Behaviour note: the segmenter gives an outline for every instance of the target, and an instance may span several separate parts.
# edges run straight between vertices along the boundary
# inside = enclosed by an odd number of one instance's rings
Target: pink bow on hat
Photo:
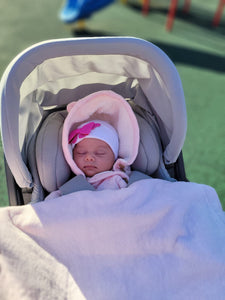
[[[69,137],[69,144],[75,144],[78,138],[82,138],[90,134],[91,131],[97,127],[101,126],[101,124],[100,123],[90,122],[89,123],[84,125],[81,127],[74,130],[70,132]]]

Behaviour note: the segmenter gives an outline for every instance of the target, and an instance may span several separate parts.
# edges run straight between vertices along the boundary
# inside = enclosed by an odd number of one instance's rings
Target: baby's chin
[[[87,177],[91,177],[95,175],[99,172],[97,168],[93,166],[88,167],[83,168],[83,170],[82,170]]]

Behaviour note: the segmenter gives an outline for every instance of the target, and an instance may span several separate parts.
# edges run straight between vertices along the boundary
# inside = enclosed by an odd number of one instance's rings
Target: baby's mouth
[[[93,165],[87,165],[83,167],[85,168],[83,169],[88,169],[93,170],[91,169],[96,169],[97,167]]]

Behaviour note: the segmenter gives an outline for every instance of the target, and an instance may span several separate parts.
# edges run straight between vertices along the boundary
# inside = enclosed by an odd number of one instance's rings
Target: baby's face
[[[87,177],[91,177],[98,173],[111,170],[115,160],[114,154],[108,144],[101,140],[93,138],[87,138],[78,143],[75,147],[73,153],[73,158],[78,167],[82,170]]]

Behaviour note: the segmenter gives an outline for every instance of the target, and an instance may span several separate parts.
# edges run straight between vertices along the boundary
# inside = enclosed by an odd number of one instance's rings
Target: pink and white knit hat
[[[77,127],[76,129],[71,131],[69,135],[69,144],[71,144],[74,149],[75,145],[82,141],[83,139],[92,138],[98,139],[103,141],[109,145],[113,152],[115,157],[115,160],[118,156],[119,146],[119,140],[118,135],[114,127],[112,126],[108,123],[104,121],[100,120],[95,120],[87,122],[86,122]]]

